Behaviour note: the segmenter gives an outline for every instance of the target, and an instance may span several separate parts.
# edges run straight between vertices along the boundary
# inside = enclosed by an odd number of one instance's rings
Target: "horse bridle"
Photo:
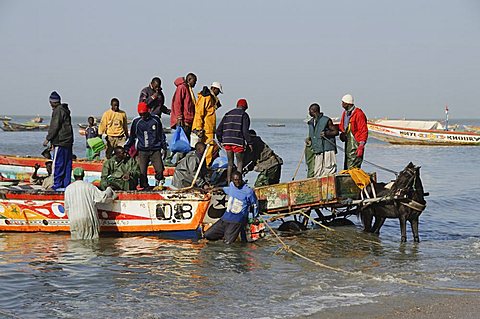
[[[399,191],[398,195],[403,195],[401,194],[405,191],[406,195],[409,194],[414,193],[418,190],[416,187],[416,180],[418,176],[417,177],[416,169],[414,169],[408,168],[407,172],[410,176],[410,178],[408,182],[405,187],[398,190]],[[405,198],[409,201],[400,201],[400,205],[401,204],[412,209],[416,211],[421,212],[425,209],[426,205],[418,202],[411,198],[407,197]]]

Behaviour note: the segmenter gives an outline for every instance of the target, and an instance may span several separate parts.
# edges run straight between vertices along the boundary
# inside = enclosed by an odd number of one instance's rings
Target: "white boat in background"
[[[476,146],[480,145],[480,133],[457,131],[458,125],[453,127],[454,130],[451,130],[452,126],[449,126],[450,130],[446,130],[442,123],[438,121],[406,120],[376,120],[368,121],[369,136],[393,144],[416,145],[439,145],[450,146],[467,145]]]

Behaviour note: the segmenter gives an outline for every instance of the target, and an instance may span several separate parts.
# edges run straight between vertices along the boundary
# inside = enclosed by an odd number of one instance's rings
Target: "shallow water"
[[[335,232],[315,229],[296,236],[282,237],[292,248],[317,262],[353,273],[349,274],[329,270],[284,252],[275,254],[280,245],[272,236],[255,244],[225,246],[221,243],[189,240],[174,240],[151,236],[106,237],[94,242],[71,241],[68,234],[28,234],[6,233],[0,235],[0,318],[185,318],[195,316],[199,318],[253,318],[284,318],[331,312],[342,306],[375,302],[377,297],[416,292],[431,294],[447,292],[443,287],[480,288],[480,219],[478,200],[480,193],[480,174],[476,171],[480,164],[480,147],[425,147],[393,146],[371,139],[367,145],[366,154],[368,161],[399,171],[410,161],[422,166],[421,175],[425,190],[430,192],[420,225],[421,244],[414,244],[408,228],[408,243],[400,244],[400,232],[397,220],[387,220],[379,238],[362,232],[359,222],[353,217],[356,227],[338,227]],[[302,121],[284,121],[286,128],[270,128],[265,125],[271,121],[253,121],[252,127],[284,160],[283,181],[291,180],[302,151],[306,128]],[[0,153],[35,154],[42,150],[41,144],[46,133],[0,133]],[[365,165],[364,169],[378,172],[378,180],[385,181],[393,178],[393,174]],[[77,137],[76,152],[83,155],[83,138]],[[297,178],[305,177],[305,168],[303,164]],[[249,174],[248,179],[253,183],[255,175]]]

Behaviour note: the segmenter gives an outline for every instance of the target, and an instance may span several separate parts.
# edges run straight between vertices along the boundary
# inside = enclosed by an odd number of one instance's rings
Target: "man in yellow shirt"
[[[198,98],[195,107],[195,114],[192,126],[192,132],[196,134],[199,137],[200,141],[215,146],[214,139],[216,127],[216,111],[221,105],[217,94],[223,93],[222,86],[219,82],[213,82],[210,89],[205,85],[202,90],[198,95]],[[206,163],[208,167],[212,164],[213,158],[214,147],[209,147],[206,156]]]
[[[106,158],[108,159],[112,157],[114,149],[117,145],[123,147],[128,137],[128,132],[127,117],[124,111],[119,109],[119,100],[116,98],[112,98],[111,103],[111,109],[108,110],[103,114],[98,130],[99,135],[106,134]]]

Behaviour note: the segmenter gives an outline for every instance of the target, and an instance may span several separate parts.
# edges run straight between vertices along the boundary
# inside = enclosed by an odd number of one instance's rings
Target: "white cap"
[[[213,82],[211,85],[211,87],[214,87],[219,89],[221,91],[219,92],[223,94],[222,86],[221,83],[217,82]]]
[[[349,104],[354,104],[354,99],[352,95],[351,94],[347,94],[342,97],[342,102]]]

